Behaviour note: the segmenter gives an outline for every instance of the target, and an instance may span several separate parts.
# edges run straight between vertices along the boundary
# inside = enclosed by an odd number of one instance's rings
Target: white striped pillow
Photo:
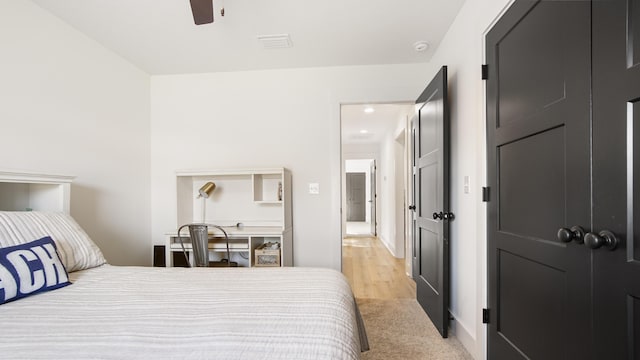
[[[62,262],[68,272],[82,270],[98,266],[107,263],[101,251],[80,226],[67,214],[60,212],[40,212],[36,211],[24,212],[12,212],[0,211],[0,248],[23,244],[38,239],[49,236],[55,241]]]

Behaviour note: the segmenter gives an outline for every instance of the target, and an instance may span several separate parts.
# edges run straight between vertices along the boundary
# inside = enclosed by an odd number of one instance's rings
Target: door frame
[[[377,153],[363,152],[363,153],[351,154],[346,159],[341,153],[341,180],[340,178],[341,185],[340,189],[341,203],[341,231],[341,237],[340,242],[342,245],[342,239],[347,235],[346,228],[347,218],[346,179],[346,160],[371,160],[377,164],[379,156]],[[376,182],[376,195],[379,191],[379,186]],[[375,217],[379,217],[379,212],[377,207]],[[370,218],[371,222],[377,221],[377,219]],[[376,202],[376,207],[379,205]]]
[[[405,120],[405,126],[404,130],[396,134],[395,138],[397,142],[400,136],[403,136],[404,155],[403,159],[404,183],[401,185],[405,188],[403,193],[404,201],[404,206],[402,210],[404,215],[404,245],[405,267],[405,274],[411,278],[413,270],[412,251],[412,238],[413,234],[412,219],[413,212],[408,208],[413,202],[413,184],[411,155],[413,146],[412,131],[412,122],[413,116],[408,116]]]
[[[337,142],[338,148],[331,146],[331,151],[338,159],[338,171],[336,175],[332,177],[332,185],[337,191],[332,191],[332,195],[338,198],[339,210],[338,215],[340,219],[338,229],[332,228],[332,230],[340,234],[339,241],[340,248],[339,265],[336,269],[342,271],[342,245],[343,239],[346,235],[346,200],[345,195],[346,181],[345,160],[372,159],[378,168],[377,173],[379,173],[380,159],[380,154],[373,152],[362,152],[350,154],[349,159],[345,158],[343,151],[342,134],[342,127],[341,106],[346,105],[379,104],[395,104],[402,105],[413,104],[415,100],[406,100],[402,98],[394,98],[391,93],[388,97],[393,100],[386,101],[381,98],[374,100],[369,97],[365,97],[361,100],[340,100],[342,97],[336,97],[330,101],[337,107],[337,113],[338,123],[333,125],[337,126],[337,133],[332,139],[331,143]],[[380,207],[379,196],[376,199],[376,218],[377,226],[380,224],[379,218],[381,213]],[[376,194],[380,193],[381,182],[378,175],[378,179],[376,179]],[[410,148],[405,145],[405,159],[410,159]],[[405,178],[410,182],[410,166],[408,165],[406,169],[409,173],[405,174]],[[405,130],[405,144],[410,141],[408,132]],[[411,120],[407,120],[405,127],[409,126]],[[410,221],[408,213],[404,216]],[[380,232],[380,228],[376,227],[378,235]],[[406,253],[408,248],[403,244]],[[362,94],[367,93],[363,88]],[[349,99],[346,95],[343,99]]]
[[[370,182],[369,180],[370,187],[369,192],[370,200],[368,200],[370,203],[370,217],[371,235],[377,237],[378,233],[377,228],[377,219],[378,215],[377,200],[377,188],[378,184],[377,175],[377,160],[372,158],[370,165],[369,172]]]
[[[476,310],[476,319],[482,319],[483,309],[488,309],[488,282],[489,278],[488,267],[488,228],[487,223],[488,219],[487,202],[479,202],[477,209],[478,218],[482,221],[477,221],[476,232],[479,236],[479,241],[477,255],[477,259],[480,269],[477,273],[477,281],[478,287],[477,292],[480,303]],[[487,96],[486,79],[481,82],[481,100],[482,111],[480,119],[483,125],[481,133],[477,134],[477,138],[481,147],[478,152],[477,157],[479,166],[477,175],[478,183],[477,189],[480,190],[480,186],[488,186],[488,174],[487,170],[488,162],[487,150],[488,146],[487,131]],[[486,37],[489,32],[513,4],[517,0],[509,0],[495,17],[484,30],[481,37],[481,64],[487,64],[486,43]],[[476,334],[481,334],[481,339],[477,341],[476,353],[482,354],[482,359],[487,359],[488,353],[488,326],[481,321],[477,321]]]

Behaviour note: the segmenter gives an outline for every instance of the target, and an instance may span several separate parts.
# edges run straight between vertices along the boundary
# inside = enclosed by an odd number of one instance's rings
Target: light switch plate
[[[469,194],[470,190],[470,176],[464,176],[464,192],[465,194]]]
[[[309,183],[309,194],[319,194],[319,183]]]

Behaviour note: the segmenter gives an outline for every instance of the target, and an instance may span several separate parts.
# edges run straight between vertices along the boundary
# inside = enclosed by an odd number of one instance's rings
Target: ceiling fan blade
[[[190,0],[194,21],[196,25],[206,24],[214,22],[213,13],[213,0]]]

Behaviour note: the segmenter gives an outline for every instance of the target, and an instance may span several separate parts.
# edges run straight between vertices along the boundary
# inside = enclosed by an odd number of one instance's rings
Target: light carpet
[[[428,360],[473,359],[459,341],[453,337],[443,339],[415,299],[380,300],[376,299],[356,299],[364,320],[370,347],[369,351],[362,353],[361,360],[387,360],[391,359],[414,360]]]

